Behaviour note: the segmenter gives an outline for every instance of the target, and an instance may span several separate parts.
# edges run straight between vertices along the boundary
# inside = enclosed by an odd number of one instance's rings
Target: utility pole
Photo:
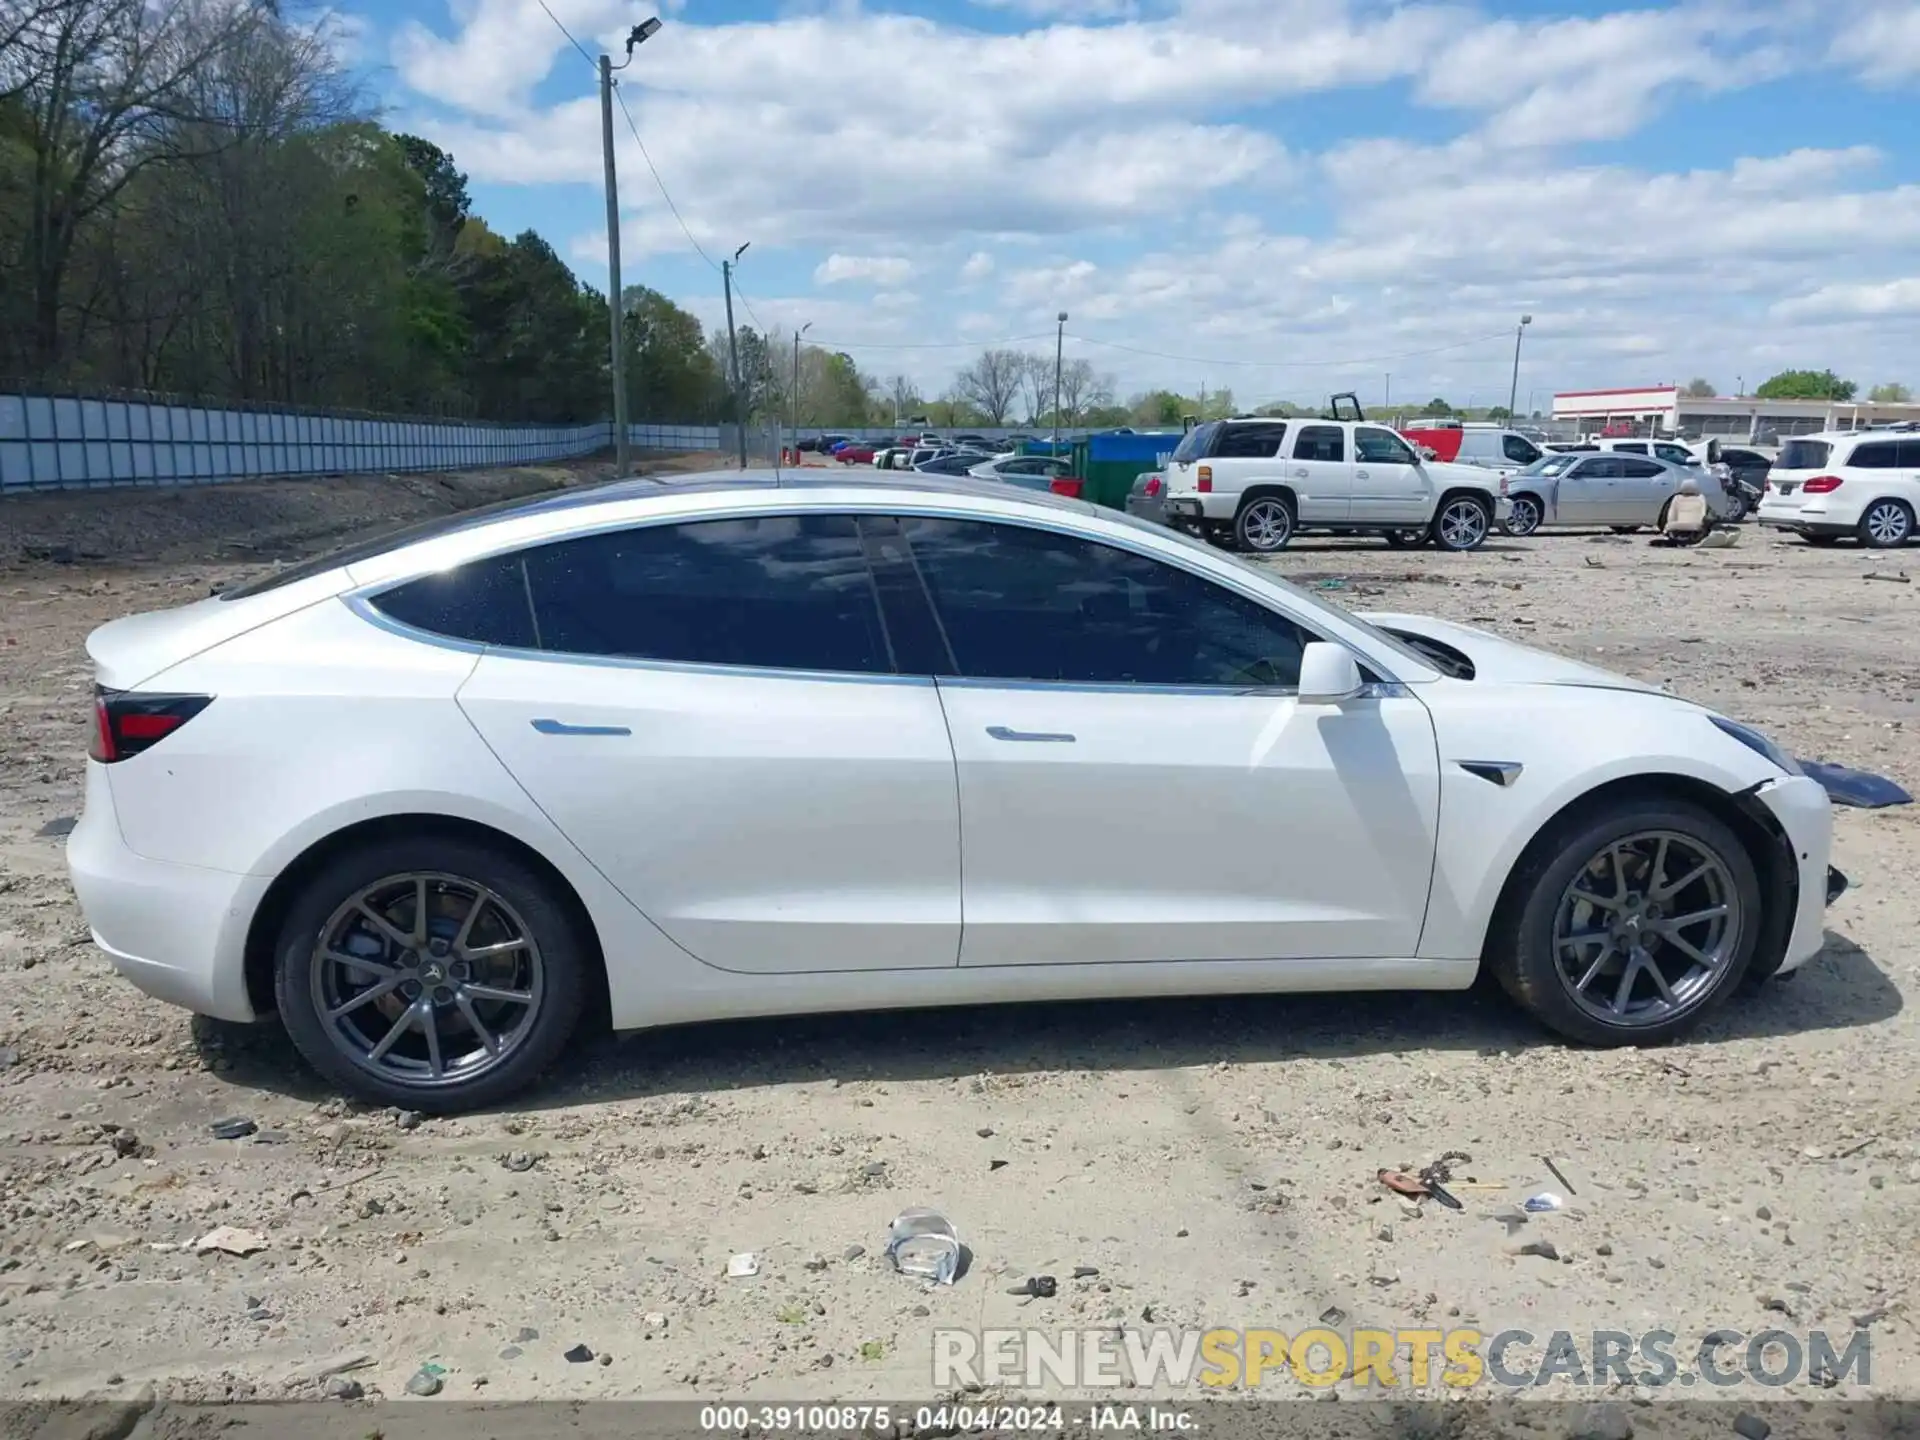
[[[792,378],[789,409],[791,426],[795,446],[798,446],[798,403],[800,387],[800,350],[801,336],[811,327],[811,321],[794,331],[793,340]]]
[[[1064,325],[1068,318],[1068,312],[1060,311],[1057,315],[1055,389],[1054,392],[1052,445],[1049,453],[1057,455],[1059,446],[1061,411],[1063,347]]]
[[[623,309],[620,255],[619,210],[613,135],[613,97],[612,61],[604,53],[599,58],[600,92],[608,240],[610,357],[613,394],[615,477],[624,478],[629,472],[629,427],[623,332]]]
[[[747,422],[746,399],[741,379],[731,295],[731,275],[733,267],[751,242],[747,242],[738,248],[730,261],[723,261],[722,268],[728,338],[729,362],[732,375],[738,435],[739,469],[745,470],[747,458],[746,429]]]
[[[610,367],[613,395],[615,477],[625,478],[630,468],[629,418],[623,333],[623,290],[621,272],[618,193],[613,134],[613,71],[630,65],[635,48],[662,27],[662,22],[655,16],[630,29],[626,42],[626,58],[617,68],[604,53],[598,58],[599,71],[606,212],[608,237]]]
[[[1385,371],[1382,410],[1390,412],[1391,408],[1391,373]]]
[[[1517,399],[1517,381],[1520,358],[1521,343],[1525,327],[1531,323],[1532,318],[1531,314],[1523,314],[1516,329],[1516,339],[1508,411],[1508,424],[1512,423],[1513,412]]]

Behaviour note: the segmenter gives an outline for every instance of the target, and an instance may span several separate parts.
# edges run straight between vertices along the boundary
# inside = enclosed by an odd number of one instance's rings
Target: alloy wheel
[[[1612,1027],[1643,1028],[1667,1022],[1703,1004],[1738,954],[1745,918],[1737,886],[1727,862],[1702,840],[1676,831],[1656,830],[1624,836],[1591,857],[1563,892],[1553,921],[1554,970],[1577,1007]]]
[[[505,898],[484,884],[452,874],[419,872],[389,876],[363,888],[338,907],[322,928],[310,965],[311,998],[329,1043],[351,1064],[391,1082],[427,1089],[462,1085],[501,1066],[531,1035],[546,993],[542,953],[528,925]]]
[[[1898,501],[1884,500],[1871,505],[1862,518],[1861,526],[1872,544],[1877,546],[1890,547],[1897,545],[1906,539],[1912,523],[1909,513]]]
[[[1469,550],[1478,546],[1485,538],[1488,522],[1487,512],[1479,502],[1463,498],[1448,502],[1439,516],[1437,532],[1443,547],[1452,550]]]
[[[1540,506],[1531,497],[1521,496],[1512,500],[1510,517],[1505,526],[1508,533],[1516,537],[1525,537],[1538,528],[1542,518]]]
[[[1292,516],[1283,501],[1273,498],[1260,498],[1250,503],[1242,514],[1240,522],[1240,533],[1244,543],[1251,549],[1262,552],[1284,548],[1290,539],[1293,526]]]

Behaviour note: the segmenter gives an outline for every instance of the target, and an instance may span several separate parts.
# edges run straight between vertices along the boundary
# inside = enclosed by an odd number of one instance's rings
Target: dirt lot
[[[1902,997],[1918,985],[1915,811],[1841,812],[1837,860],[1856,886],[1833,910],[1826,951],[1798,978],[1743,1000],[1688,1044],[1656,1051],[1571,1052],[1484,994],[1037,1007],[705,1026],[594,1042],[522,1111],[443,1122],[353,1108],[326,1097],[275,1031],[209,1026],[137,995],[91,948],[64,876],[58,823],[78,808],[88,684],[82,637],[105,618],[199,597],[213,583],[359,527],[591,476],[592,469],[0,501],[0,1397],[125,1395],[148,1383],[176,1399],[321,1395],[329,1365],[354,1364],[336,1386],[396,1398],[426,1363],[448,1399],[926,1395],[935,1325],[1247,1324],[1296,1331],[1335,1306],[1362,1324],[1678,1331],[1872,1328],[1872,1386],[1788,1384],[1786,1395],[1919,1393],[1920,1027]],[[1467,558],[1307,540],[1277,564],[1358,607],[1433,611],[1661,682],[1767,728],[1799,753],[1848,761],[1920,786],[1920,593],[1914,559],[1810,548],[1751,533],[1726,552],[1676,554],[1608,534],[1497,542]],[[975,1255],[958,1285],[929,1292],[888,1272],[880,1254],[891,1215],[913,1203],[943,1208]],[[1464,1212],[1404,1207],[1371,1180],[1380,1165],[1415,1165],[1456,1149]],[[1552,1182],[1544,1152],[1572,1184],[1567,1208],[1512,1230],[1492,1212]],[[260,1231],[268,1247],[248,1258],[189,1250],[217,1224]],[[1008,1289],[1035,1274],[1059,1276],[1058,1297],[1026,1302]],[[240,1115],[260,1127],[248,1140],[214,1140],[210,1123]],[[757,1278],[726,1279],[729,1254],[759,1255]],[[1549,1240],[1559,1259],[1512,1253],[1527,1240]]]

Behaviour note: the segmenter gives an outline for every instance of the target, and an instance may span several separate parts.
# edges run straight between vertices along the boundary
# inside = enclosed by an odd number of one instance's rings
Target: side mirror
[[[1359,666],[1352,653],[1343,646],[1326,642],[1310,642],[1302,651],[1297,701],[1302,705],[1336,705],[1355,696],[1362,687],[1363,681]]]

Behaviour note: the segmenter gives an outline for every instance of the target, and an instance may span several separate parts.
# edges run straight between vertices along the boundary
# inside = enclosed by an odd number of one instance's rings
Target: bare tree
[[[0,53],[0,92],[19,106],[31,171],[27,192],[24,268],[32,294],[31,353],[35,369],[50,372],[60,360],[63,294],[80,228],[107,207],[146,166],[194,153],[191,146],[222,143],[231,136],[223,125],[183,127],[180,122],[194,119],[192,87],[197,76],[274,15],[267,0],[0,0],[0,33],[9,39]]]
[[[1097,373],[1090,362],[1083,358],[1076,358],[1062,365],[1059,380],[1059,394],[1063,425],[1077,426],[1085,422],[1088,411],[1112,404],[1114,399],[1114,377]]]
[[[1018,396],[1028,367],[1028,357],[1017,351],[1002,349],[988,349],[955,377],[955,392],[959,398],[975,406],[992,426],[1003,426]]]

